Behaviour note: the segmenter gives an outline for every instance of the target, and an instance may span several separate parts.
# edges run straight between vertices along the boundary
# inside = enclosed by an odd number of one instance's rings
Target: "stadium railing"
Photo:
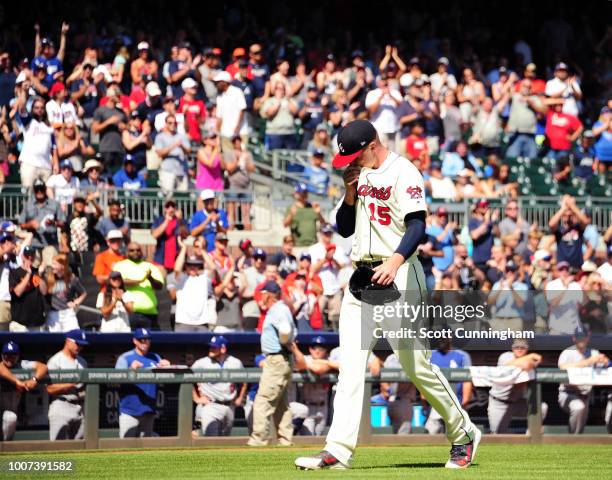
[[[66,441],[44,442],[44,449],[83,448],[89,449],[104,448],[121,448],[131,446],[158,445],[190,446],[197,442],[192,438],[193,412],[192,389],[194,383],[209,382],[255,383],[260,380],[261,369],[249,368],[238,370],[196,370],[175,368],[166,370],[160,368],[152,370],[114,369],[93,369],[50,371],[48,376],[40,383],[82,383],[86,385],[86,391],[84,407],[85,437],[83,441]],[[130,383],[179,384],[177,435],[172,437],[148,438],[145,443],[140,439],[132,439],[100,438],[100,393],[102,384],[128,384]],[[539,443],[543,442],[542,427],[543,423],[541,405],[542,401],[541,384],[546,383],[564,383],[568,381],[567,372],[557,369],[541,368],[536,370],[535,379],[529,382],[527,399],[528,405],[527,424],[529,433],[526,437],[530,443]],[[372,384],[379,382],[399,382],[410,381],[402,369],[383,369],[379,376],[366,375],[366,387],[360,433],[360,442],[365,444],[375,442],[372,432],[369,405],[371,394]],[[333,384],[337,382],[337,375],[329,374],[318,376],[308,373],[293,373],[293,382]],[[440,369],[450,382],[469,381],[471,377],[469,369],[444,369]],[[19,451],[21,443],[25,449],[43,445],[42,442],[20,441],[0,442],[0,451]],[[24,380],[31,378],[32,372],[27,370],[17,370],[13,372],[17,378]]]

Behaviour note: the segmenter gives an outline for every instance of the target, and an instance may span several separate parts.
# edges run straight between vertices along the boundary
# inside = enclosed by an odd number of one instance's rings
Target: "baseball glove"
[[[381,305],[387,303],[393,302],[400,298],[401,294],[394,283],[386,286],[377,284],[372,282],[372,278],[374,274],[374,270],[366,266],[359,266],[353,273],[349,281],[349,290],[355,298],[369,304],[376,305]]]

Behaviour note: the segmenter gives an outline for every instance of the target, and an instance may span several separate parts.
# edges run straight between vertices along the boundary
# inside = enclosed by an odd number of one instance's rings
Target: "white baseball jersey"
[[[426,211],[425,190],[423,177],[417,168],[408,159],[391,151],[379,169],[362,168],[358,179],[356,209],[356,223],[351,255],[353,261],[365,260],[374,261],[390,257],[396,250],[406,230],[404,219],[407,214],[419,211]]]
[[[74,359],[67,356],[63,351],[59,351],[48,360],[47,366],[50,371],[55,370],[72,370],[87,369],[87,362],[80,356],[78,356]],[[85,385],[82,383],[78,383],[69,390],[62,394],[52,396],[52,400],[61,399],[70,402],[82,401],[84,399],[85,391]]]
[[[200,395],[205,395],[215,401],[225,402],[235,400],[237,393],[236,384],[227,382],[216,382],[214,383],[199,383],[197,384]],[[223,365],[207,356],[199,359],[194,362],[192,366],[193,369],[240,369],[244,368],[242,363],[238,358],[228,355],[223,363]]]
[[[320,405],[326,403],[328,398],[329,384],[317,383],[304,383],[302,390],[302,395],[305,404],[315,404]],[[313,365],[314,361],[311,355],[306,355],[304,356],[306,364],[309,369]]]

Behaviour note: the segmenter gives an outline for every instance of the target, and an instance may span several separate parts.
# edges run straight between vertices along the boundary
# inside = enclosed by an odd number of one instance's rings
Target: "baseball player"
[[[2,346],[2,360],[0,363],[0,418],[2,421],[2,441],[9,441],[13,439],[16,430],[17,422],[17,411],[22,393],[36,388],[38,381],[47,375],[47,366],[43,363],[34,361],[20,360],[20,349],[17,343],[10,341]],[[11,371],[17,369],[34,370],[34,375],[28,381],[22,381],[16,378]]]
[[[193,400],[196,404],[196,418],[201,422],[201,434],[205,436],[230,436],[234,421],[234,408],[242,404],[248,387],[246,383],[239,385],[227,382],[216,382],[214,383],[199,383],[193,387]],[[221,335],[210,338],[208,356],[196,360],[192,365],[192,369],[243,369],[242,361],[228,353],[228,340]]]
[[[120,438],[133,437],[153,437],[153,428],[156,412],[157,384],[149,384],[122,384],[120,389],[119,422]],[[169,361],[150,351],[151,345],[151,335],[150,330],[143,328],[137,328],[134,332],[132,341],[135,348],[120,355],[116,362],[115,369],[134,369],[163,367],[171,365]]]
[[[344,174],[345,192],[343,203],[335,216],[339,234],[344,237],[354,234],[351,257],[357,272],[373,272],[366,285],[359,290],[349,287],[344,295],[339,322],[339,335],[342,361],[334,404],[334,417],[326,441],[325,449],[315,456],[297,458],[295,464],[298,468],[311,470],[325,468],[345,469],[349,467],[356,445],[361,417],[364,389],[364,377],[370,349],[376,339],[373,334],[376,326],[373,318],[361,318],[362,303],[357,297],[377,289],[385,299],[397,299],[396,293],[404,291],[404,302],[417,305],[426,300],[425,277],[416,252],[425,235],[426,208],[424,182],[420,173],[411,162],[386,148],[381,142],[372,124],[365,120],[356,120],[343,127],[338,136],[339,152],[332,163],[336,169],[348,166]],[[404,370],[422,394],[441,415],[446,424],[447,437],[452,445],[446,468],[466,468],[473,462],[482,435],[463,409],[449,384],[438,368],[430,363],[428,353],[423,347],[415,348],[415,339],[388,339]],[[382,319],[382,326],[396,330],[398,326],[392,324],[393,319]],[[370,344],[370,348],[363,348],[364,341]],[[367,337],[362,342],[362,331]]]
[[[47,392],[51,397],[48,412],[50,440],[84,439],[84,421],[83,412],[85,393],[85,385],[81,383],[53,383],[47,385]],[[79,354],[84,346],[89,344],[83,331],[77,329],[67,332],[63,349],[51,357],[47,363],[48,371],[87,369],[87,363]]]

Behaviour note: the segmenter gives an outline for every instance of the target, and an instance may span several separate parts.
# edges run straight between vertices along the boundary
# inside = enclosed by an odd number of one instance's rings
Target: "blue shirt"
[[[207,251],[209,252],[213,250],[217,231],[217,222],[211,220],[200,234],[205,238],[207,245]],[[205,210],[200,210],[195,213],[191,219],[189,226],[189,231],[191,232],[205,221],[208,217]],[[219,215],[219,220],[218,222],[222,227],[227,229],[229,225],[226,212],[222,209],[218,209],[217,212]]]
[[[124,168],[122,168],[112,177],[113,183],[117,188],[121,188],[131,190],[138,190],[142,188],[146,188],[146,181],[143,176],[141,172],[137,172],[134,178],[128,176]]]
[[[309,165],[304,168],[303,175],[307,183],[307,188],[309,192],[314,193],[321,195],[326,195],[327,193],[329,181],[329,173],[323,168]]]
[[[502,290],[498,295],[495,303],[496,311],[495,316],[498,318],[509,318],[524,317],[524,307],[519,306],[516,302],[512,292],[504,285],[503,290],[500,280],[492,286],[492,291]],[[521,299],[525,302],[527,302],[527,294],[528,288],[526,284],[520,281],[516,281],[512,283],[512,288]]]
[[[290,336],[289,343],[293,340],[297,334],[297,330],[289,307],[282,301],[276,301],[268,311],[263,324],[261,336],[261,349],[263,353],[268,354],[280,353],[283,349],[283,345],[280,343],[279,334],[279,330],[291,329],[292,333]]]
[[[323,108],[321,104],[318,100],[316,100],[309,105],[308,105],[303,101],[299,103],[298,109],[300,110],[306,106],[306,114],[302,122],[302,127],[306,130],[311,131],[315,131],[316,127],[324,120],[323,115]]]
[[[84,108],[84,118],[92,118],[95,111],[98,106],[99,100],[97,89],[93,90],[87,89],[85,93],[79,100],[80,105]],[[80,90],[85,81],[82,79],[76,79],[70,86],[70,92],[74,93]],[[91,82],[93,85],[93,80]]]
[[[138,416],[147,413],[155,413],[156,407],[157,384],[122,384],[120,390],[120,403],[119,410],[121,414],[125,414],[133,416]],[[158,355],[150,352],[145,356],[141,355],[134,349],[120,355],[116,363],[115,368],[120,369],[128,369],[134,360],[137,360],[143,364],[142,368],[155,368],[162,358]]]
[[[447,352],[443,352],[439,350],[433,350],[431,357],[430,362],[440,368],[466,368],[466,357],[462,352],[455,350],[451,350]],[[460,403],[462,402],[462,382],[455,385],[455,392]]]
[[[595,152],[598,159],[605,162],[609,162],[612,161],[612,132],[606,130],[601,133],[595,145]],[[601,127],[602,123],[601,121],[597,121],[593,126],[593,129]]]
[[[441,172],[445,177],[451,177],[453,178],[457,176],[458,172],[465,168],[472,170],[480,177],[483,175],[477,163],[475,158],[472,154],[468,154],[467,159],[467,164],[461,156],[455,152],[447,152],[444,156]]]
[[[444,257],[433,257],[433,261],[434,265],[438,270],[443,271],[447,270],[452,265],[454,258],[454,252],[453,245],[454,235],[452,231],[449,231],[443,239],[438,241],[439,244],[444,254]],[[426,230],[427,234],[437,238],[444,230],[444,228],[440,226],[431,224]]]
[[[62,63],[57,57],[48,59],[44,56],[40,56],[32,59],[31,66],[33,71],[37,65],[44,65],[46,71],[46,75],[43,83],[49,88],[56,82],[54,75],[59,72],[63,72],[63,68]]]

